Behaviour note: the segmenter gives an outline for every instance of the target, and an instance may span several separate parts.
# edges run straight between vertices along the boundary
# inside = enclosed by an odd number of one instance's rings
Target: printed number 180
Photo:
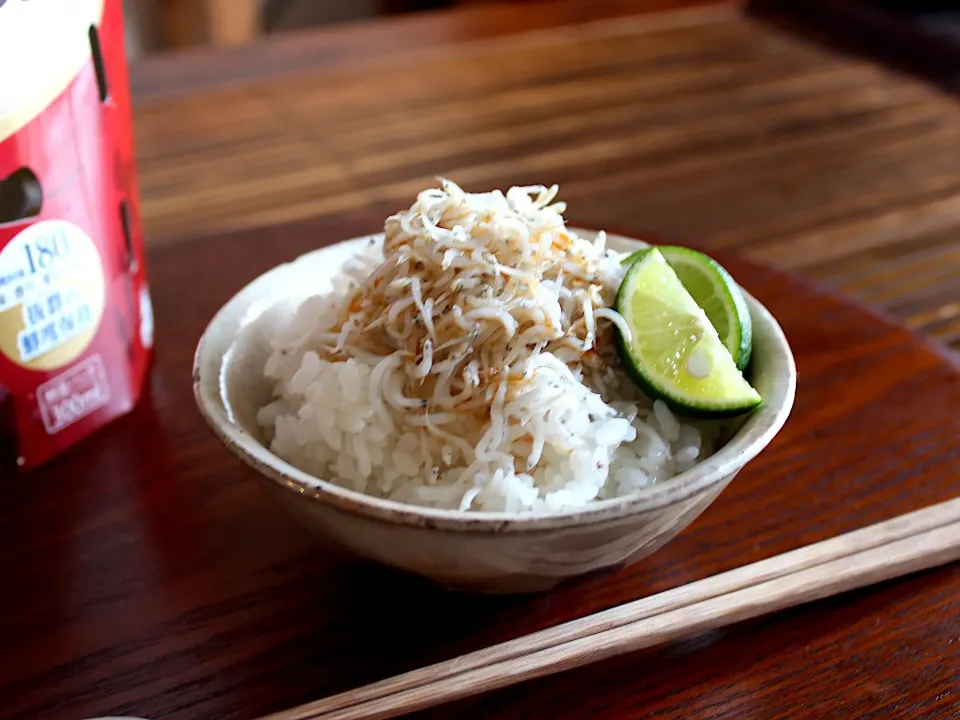
[[[66,234],[59,229],[47,235],[41,236],[24,246],[31,275],[47,269],[57,260],[66,257],[69,252],[69,247]]]

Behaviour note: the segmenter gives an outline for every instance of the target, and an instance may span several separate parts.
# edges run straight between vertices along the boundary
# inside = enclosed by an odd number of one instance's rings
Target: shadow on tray
[[[756,17],[789,31],[846,53],[872,58],[897,69],[913,73],[933,82],[954,93],[960,92],[960,1],[901,0],[750,0],[747,11]]]

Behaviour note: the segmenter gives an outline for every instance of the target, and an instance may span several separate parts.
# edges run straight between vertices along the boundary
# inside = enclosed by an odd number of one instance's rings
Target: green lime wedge
[[[685,247],[667,246],[658,248],[696,303],[702,308],[735,361],[739,369],[745,370],[749,363],[752,346],[752,325],[748,307],[740,289],[728,272],[716,261],[700,252]]]
[[[740,288],[726,270],[716,261],[704,254],[688,248],[676,246],[658,246],[659,250],[694,300],[704,311],[740,370],[745,370],[749,364],[752,348],[752,325],[749,310]],[[623,264],[631,264],[638,253],[626,257]]]
[[[623,363],[640,387],[651,397],[662,399],[675,410],[683,414],[703,417],[736,415],[754,409],[762,399],[744,378],[734,359],[704,312],[681,282],[676,273],[657,248],[651,248],[637,253],[620,286],[616,301],[616,308],[632,332],[629,340],[617,332],[618,347]]]

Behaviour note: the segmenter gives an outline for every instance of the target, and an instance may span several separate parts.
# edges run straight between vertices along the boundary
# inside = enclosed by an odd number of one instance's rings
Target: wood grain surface
[[[749,258],[789,269],[843,291],[960,350],[960,106],[957,99],[915,79],[810,43],[745,14],[737,5],[699,7],[646,15],[624,15],[631,3],[562,1],[503,7],[498,4],[276,41],[257,51],[255,71],[232,56],[201,54],[134,68],[137,138],[146,226],[153,243],[199,231],[234,229],[374,208],[382,216],[405,205],[439,173],[475,190],[532,182],[559,182],[573,218],[590,227],[626,226],[740,251]]]
[[[780,319],[797,357],[800,380],[796,411],[779,436],[690,528],[660,552],[630,568],[562,587],[551,594],[521,597],[479,597],[448,593],[411,578],[327,554],[262,495],[245,469],[216,441],[195,410],[189,381],[193,347],[209,318],[232,293],[260,272],[321,244],[361,233],[379,216],[361,214],[155,245],[149,255],[156,309],[158,355],[148,396],[136,410],[47,468],[0,482],[0,571],[5,587],[0,596],[0,716],[18,720],[63,720],[100,715],[138,715],[150,718],[250,718],[324,696],[719,572],[948,498],[960,488],[960,367],[910,333],[794,279],[722,251],[720,260]],[[954,565],[695,638],[429,712],[427,718],[897,718],[951,718],[960,712],[960,567]]]
[[[955,355],[807,283],[751,262],[768,262],[847,293],[939,341],[960,347],[960,109],[955,98],[888,70],[800,40],[725,6],[632,17],[628,1],[498,4],[290,39],[256,49],[249,64],[233,51],[205,51],[134,68],[139,161],[156,309],[158,356],[148,396],[136,411],[43,470],[0,482],[0,717],[33,720],[132,714],[153,718],[251,718],[529,632],[948,498],[960,489],[960,373]],[[579,224],[683,239],[712,250],[781,320],[797,356],[801,378],[795,414],[779,437],[687,532],[638,566],[532,597],[490,598],[450,594],[397,574],[329,555],[261,496],[245,470],[217,443],[194,409],[189,380],[193,347],[208,319],[232,293],[263,270],[316,246],[373,230],[440,172],[475,190],[510,183],[558,181]],[[430,712],[427,718],[960,718],[960,568],[953,566]]]

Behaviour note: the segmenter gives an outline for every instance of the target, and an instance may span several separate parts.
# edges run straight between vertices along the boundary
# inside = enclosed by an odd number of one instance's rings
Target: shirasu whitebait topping
[[[566,228],[556,186],[513,187],[508,192],[468,193],[446,179],[438,187],[422,191],[411,208],[387,218],[381,254],[349,268],[334,294],[304,302],[287,328],[278,333],[265,373],[277,381],[276,400],[261,411],[260,422],[272,431],[273,450],[311,472],[358,490],[412,503],[465,510],[555,510],[621,494],[675,473],[702,455],[700,432],[691,425],[673,443],[665,438],[652,405],[623,378],[609,345],[614,326],[630,330],[612,307],[622,274],[622,254],[607,250],[603,232],[588,240]],[[673,456],[682,449],[684,460],[679,467]]]

